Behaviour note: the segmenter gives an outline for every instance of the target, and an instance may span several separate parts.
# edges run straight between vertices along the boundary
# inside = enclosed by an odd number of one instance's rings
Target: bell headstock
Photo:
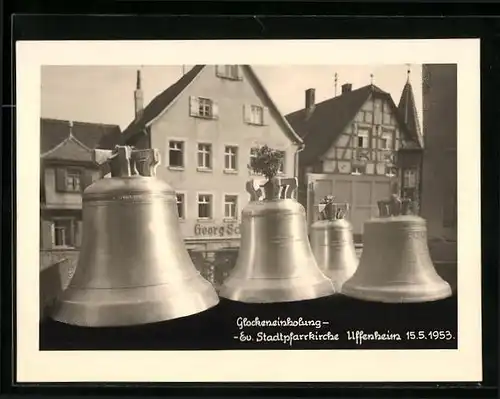
[[[320,219],[325,220],[337,220],[346,218],[346,216],[350,208],[348,203],[335,202],[335,197],[332,195],[328,195],[319,203],[318,207],[320,215]]]
[[[101,166],[108,163],[112,177],[124,177],[136,175],[147,176],[155,176],[156,169],[160,162],[160,155],[158,149],[153,149],[137,150],[129,146],[116,146],[114,150],[93,150],[93,158],[94,162]]]
[[[131,159],[134,170],[133,169],[133,174],[138,174],[142,176],[156,176],[156,169],[160,163],[160,152],[156,149],[146,149],[144,150],[133,150],[131,154]]]
[[[414,214],[414,208],[415,203],[409,198],[402,198],[396,194],[392,194],[390,198],[387,200],[378,201],[379,213],[379,217],[390,217],[404,215],[409,215]]]
[[[246,190],[250,195],[252,201],[256,201],[270,199],[285,199],[295,199],[295,195],[298,185],[296,178],[280,178],[276,177],[268,181],[266,178],[256,178],[249,180],[246,184]]]

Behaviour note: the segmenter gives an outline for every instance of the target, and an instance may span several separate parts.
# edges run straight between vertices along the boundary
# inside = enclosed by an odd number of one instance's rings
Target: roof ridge
[[[68,119],[52,118],[45,117],[41,117],[39,118],[43,121],[48,121],[66,123],[81,124],[85,124],[97,126],[120,127],[119,124],[115,124],[98,122],[83,121],[79,120]]]
[[[328,98],[322,101],[315,103],[315,107],[337,100],[346,98],[345,95],[349,96],[353,93],[358,93],[362,90],[366,90],[373,87],[377,89],[382,93],[379,94],[385,94],[389,95],[391,94],[387,92],[377,86],[372,84],[367,84],[369,85],[366,85],[342,94]],[[287,114],[287,116],[289,116],[295,113],[301,112],[305,110],[305,107],[298,109]]]

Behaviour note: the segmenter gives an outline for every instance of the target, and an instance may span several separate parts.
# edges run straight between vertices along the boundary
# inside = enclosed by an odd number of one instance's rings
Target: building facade
[[[419,151],[423,147],[411,84],[408,79],[405,85],[399,105],[397,107],[389,94],[373,84],[352,91],[352,84],[344,84],[340,95],[319,103],[314,102],[315,89],[308,89],[305,94],[305,108],[287,115],[287,119],[304,141],[306,147],[299,157],[299,200],[307,209],[309,225],[317,220],[317,205],[324,196],[331,194],[335,196],[337,201],[349,203],[351,208],[349,218],[353,226],[355,238],[360,241],[363,231],[364,221],[378,214],[377,201],[388,198],[391,193],[396,193],[418,201],[419,191]],[[417,153],[416,160],[409,156],[412,150]],[[405,160],[405,167],[401,168],[401,160]],[[399,156],[403,151],[406,156]]]
[[[423,159],[421,214],[427,221],[429,241],[432,257],[437,262],[456,262],[457,252],[457,127],[457,64],[428,64],[422,66],[423,85],[422,89],[423,101],[423,126],[425,145],[425,151]]]
[[[119,126],[97,124],[51,119],[41,119],[40,194],[40,266],[42,270],[62,260],[66,260],[73,266],[76,261],[81,242],[82,228],[82,191],[94,181],[102,177],[102,172],[92,159],[92,150],[96,148],[111,149],[121,141],[121,132]]]
[[[135,94],[136,117],[123,133],[124,143],[140,148],[158,148],[161,155],[161,163],[157,169],[157,176],[176,189],[180,229],[189,250],[214,250],[239,247],[240,212],[250,199],[244,187],[249,178],[255,177],[248,167],[252,155],[258,147],[265,144],[274,149],[282,151],[285,157],[280,174],[290,177],[295,176],[298,168],[297,151],[302,147],[302,140],[293,130],[274,104],[250,65],[197,65],[181,77],[178,81],[154,98],[147,106],[143,108],[140,76],[139,72]]]

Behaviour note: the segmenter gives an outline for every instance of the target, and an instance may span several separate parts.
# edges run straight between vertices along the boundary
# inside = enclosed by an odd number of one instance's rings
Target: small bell
[[[307,229],[304,208],[293,197],[297,187],[297,180],[274,178],[264,185],[256,189],[256,180],[248,181],[247,187],[252,199],[242,211],[241,246],[236,265],[224,282],[219,292],[220,296],[231,300],[250,303],[264,303],[298,301],[328,296],[335,292],[332,283],[320,270],[313,255],[307,235]]]
[[[408,199],[401,200],[394,194],[390,200],[378,202],[380,217],[365,222],[364,229],[364,246],[359,265],[355,273],[342,287],[342,294],[354,298],[371,301],[393,303],[420,302],[427,302],[443,299],[453,295],[448,283],[439,276],[434,267],[428,250],[427,241],[426,221],[422,218],[414,215],[414,204]]]
[[[96,181],[83,192],[83,227],[82,244],[77,267],[74,276],[53,310],[51,318],[67,324],[89,327],[136,325],[163,321],[195,314],[215,306],[219,300],[213,286],[200,275],[192,263],[179,231],[175,192],[169,185],[155,177],[155,170],[160,161],[158,150],[137,150],[124,146],[117,146],[113,152],[100,150],[93,152],[96,163],[109,162],[112,177]]]
[[[352,226],[345,217],[349,209],[349,204],[345,204],[335,203],[333,196],[327,196],[320,205],[320,214],[321,220],[314,223],[311,227],[310,234],[311,246],[319,267],[332,281],[337,292],[340,292],[343,283],[353,275],[358,265],[358,258],[355,250],[352,230]]]

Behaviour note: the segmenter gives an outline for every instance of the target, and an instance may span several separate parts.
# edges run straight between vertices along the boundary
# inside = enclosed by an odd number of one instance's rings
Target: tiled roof
[[[159,115],[194,79],[198,74],[203,69],[204,65],[196,65],[177,81],[155,97],[143,110],[141,117],[136,121],[132,121],[123,133],[123,140],[126,141],[136,134],[141,132],[147,125],[151,121]]]
[[[176,82],[158,95],[145,107],[140,118],[136,121],[132,121],[128,127],[123,131],[123,140],[125,144],[134,136],[144,130],[152,120],[153,120],[170,105],[195,78],[203,69],[206,65],[196,65]],[[266,96],[270,107],[277,117],[282,120],[289,136],[294,143],[302,144],[302,138],[295,132],[286,119],[277,108],[262,83],[253,70],[250,65],[243,65],[255,82]]]
[[[388,101],[401,125],[405,129],[404,125],[390,94],[386,92],[374,85],[368,85],[316,104],[312,113],[308,113],[306,109],[302,109],[289,114],[286,117],[289,122],[296,132],[303,138],[305,145],[305,149],[300,154],[300,161],[306,165],[310,164],[318,160],[331,146],[337,139],[344,130],[348,124],[352,122],[362,106],[368,99],[372,93],[373,94]]]
[[[399,114],[400,114],[407,127],[407,128],[413,139],[417,140],[420,146],[423,146],[423,139],[418,118],[412,87],[408,80],[403,89],[402,93],[398,107]]]
[[[101,149],[112,149],[121,142],[121,131],[119,125],[102,124],[74,121],[71,128],[71,121],[57,119],[41,118],[40,122],[41,146],[41,154],[44,154],[52,150],[69,138],[71,132],[71,136],[90,150],[98,148]]]

